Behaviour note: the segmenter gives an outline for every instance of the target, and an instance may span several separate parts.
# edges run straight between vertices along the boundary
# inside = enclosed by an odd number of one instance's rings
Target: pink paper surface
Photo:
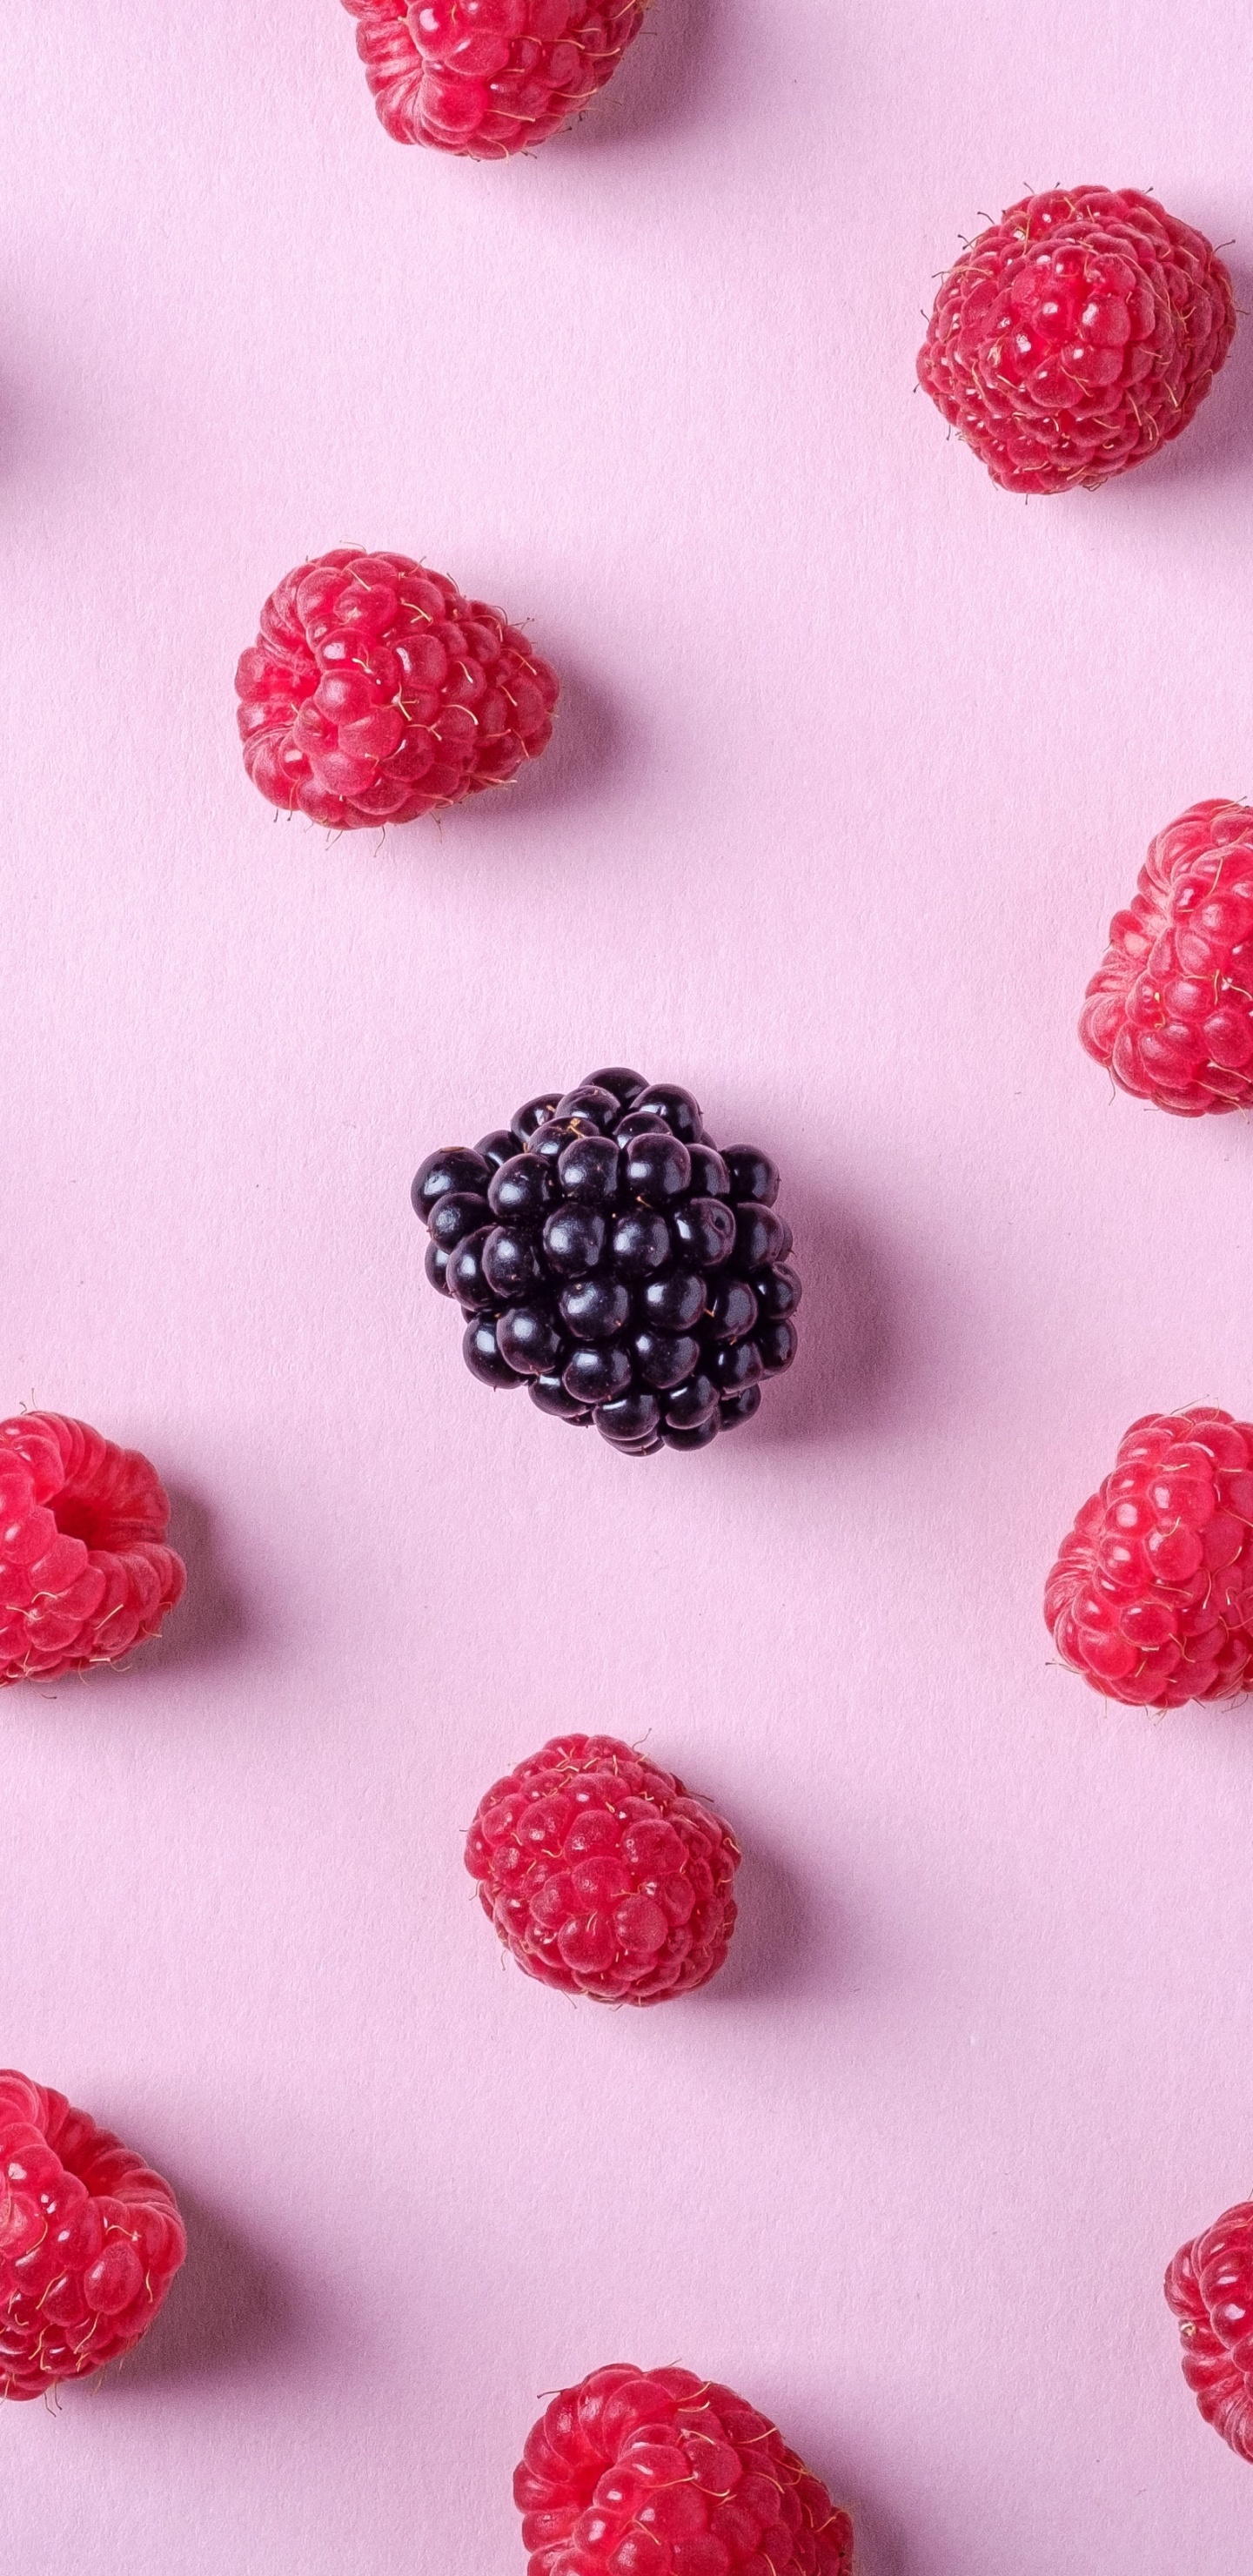
[[[0,541],[5,614],[2,1401],[74,1412],[149,1452],[171,1485],[192,1581],[166,1642],[124,1674],[4,1696],[0,2055],[111,2121],[170,2175],[189,2208],[194,2255],[146,2349],[99,2390],[0,2414],[6,2564],[42,2576],[522,2576],[509,2476],[541,2394],[609,2359],[682,2360],[754,2398],[855,2510],[870,2576],[1245,2576],[1253,2478],[1196,2416],[1159,2283],[1173,2249],[1253,2183],[1249,1713],[1120,1711],[1056,1668],[1039,1603],[1054,1546],[1138,1412],[1203,1399],[1253,1413],[1251,1135],[1243,1119],[1182,1123],[1118,1098],[1073,1036],[1082,989],[1154,830],[1196,797],[1253,795],[1253,325],[1189,436],[1119,487],[1028,505],[998,493],[911,384],[923,312],[960,239],[1032,184],[1142,184],[1253,264],[1253,29],[1243,5],[660,0],[634,57],[580,131],[504,168],[397,149],[380,131],[335,0],[88,0],[0,16]],[[801,1361],[754,1426],[703,1456],[630,1462],[470,1380],[406,1198],[420,1156],[615,1058],[694,1087],[715,1132],[777,1155],[807,1283]],[[560,742],[513,794],[376,842],[273,820],[241,770],[230,680],[268,588],[302,555],[345,541],[411,550],[526,621],[567,682]],[[585,1725],[635,1738],[719,1801],[745,1841],[743,1925],[729,1970],[704,1996],[643,2016],[572,2006],[519,1976],[475,1908],[460,1841],[482,1788],[551,1733]]]

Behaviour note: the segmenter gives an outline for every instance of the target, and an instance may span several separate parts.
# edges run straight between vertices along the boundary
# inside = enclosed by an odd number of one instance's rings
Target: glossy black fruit
[[[447,1193],[457,1191],[485,1192],[490,1178],[490,1167],[480,1151],[464,1148],[451,1148],[432,1154],[421,1164],[412,1182],[411,1199],[415,1212],[426,1222],[436,1199]]]
[[[517,1373],[531,1378],[559,1372],[569,1355],[569,1340],[558,1328],[551,1311],[541,1304],[519,1304],[509,1307],[496,1321],[496,1338],[500,1353]]]
[[[427,1273],[436,1289],[460,1303],[468,1325],[462,1344],[468,1367],[490,1387],[528,1385],[535,1407],[575,1426],[594,1425],[623,1455],[648,1456],[663,1446],[698,1449],[749,1418],[761,1402],[762,1382],[788,1366],[795,1353],[800,1281],[789,1261],[792,1233],[772,1207],[780,1182],[772,1160],[751,1146],[718,1151],[692,1094],[674,1083],[651,1085],[630,1068],[607,1066],[568,1091],[538,1094],[474,1148],[446,1148],[423,1162],[413,1186],[413,1204],[428,1226]]]
[[[427,1222],[432,1241],[446,1251],[451,1251],[463,1237],[490,1222],[489,1201],[480,1193],[461,1190],[452,1190],[440,1195],[432,1204]]]
[[[753,1147],[740,1146],[723,1149],[723,1159],[730,1178],[730,1196],[737,1202],[749,1200],[771,1207],[777,1197],[780,1185],[780,1175],[772,1160]]]
[[[655,1436],[661,1423],[661,1409],[657,1397],[643,1390],[636,1390],[598,1407],[594,1417],[596,1426],[606,1438],[620,1445],[634,1446]]]
[[[624,1283],[607,1278],[591,1278],[572,1282],[561,1294],[559,1308],[564,1323],[570,1334],[580,1341],[606,1342],[623,1331],[630,1317],[631,1303],[630,1293]]]
[[[523,1381],[503,1357],[498,1347],[496,1335],[496,1318],[480,1315],[470,1322],[463,1337],[463,1352],[467,1365],[476,1376],[494,1389],[503,1390],[519,1386]]]
[[[518,1140],[510,1129],[498,1129],[477,1140],[474,1152],[483,1158],[493,1172],[518,1153]]]
[[[516,1152],[496,1169],[489,1186],[487,1203],[495,1216],[503,1222],[538,1224],[557,1202],[559,1194],[556,1179],[545,1164],[532,1154]]]

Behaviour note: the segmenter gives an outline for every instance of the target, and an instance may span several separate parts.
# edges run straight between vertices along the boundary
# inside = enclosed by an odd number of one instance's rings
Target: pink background
[[[509,2474],[541,2393],[609,2359],[681,2360],[741,2386],[855,2507],[869,2576],[1245,2576],[1253,2478],[1202,2425],[1183,2386],[1159,2277],[1175,2245],[1253,2184],[1251,1721],[1240,1709],[1152,1718],[1108,1707],[1053,1665],[1038,1605],[1051,1550],[1137,1412],[1207,1398],[1250,1414],[1251,1135],[1244,1121],[1174,1122],[1115,1097],[1072,1035],[1081,990],[1153,830],[1198,796],[1250,794],[1253,329],[1182,446],[1104,494],[1025,505],[997,493],[911,383],[922,310],[959,239],[1033,183],[1139,183],[1253,260],[1252,32],[1244,3],[664,0],[599,114],[533,159],[484,168],[393,147],[377,125],[335,0],[83,0],[2,13],[0,498],[5,615],[2,1405],[65,1408],[148,1450],[174,1489],[192,1586],[165,1644],[124,1674],[4,1699],[0,2055],[87,2104],[167,2169],[190,2209],[194,2256],[146,2350],[98,2391],[0,2413],[6,2561],[31,2576],[521,2576]],[[807,1281],[802,1359],[754,1427],[705,1456],[629,1463],[471,1382],[406,1204],[416,1160],[609,1058],[692,1084],[718,1136],[756,1138],[781,1159]],[[347,540],[412,550],[525,619],[568,682],[560,744],[513,795],[376,842],[273,821],[240,767],[230,677],[268,587],[301,555]],[[641,2017],[569,2006],[502,1962],[462,1875],[459,1840],[482,1787],[551,1732],[589,1724],[638,1738],[720,1802],[745,1840],[743,1935],[708,1994]]]

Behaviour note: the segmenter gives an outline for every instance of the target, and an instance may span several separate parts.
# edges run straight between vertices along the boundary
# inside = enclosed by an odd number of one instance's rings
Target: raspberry
[[[1201,2414],[1242,2458],[1253,2461],[1253,2203],[1245,2202],[1228,2209],[1211,2227],[1177,2253],[1165,2276],[1165,2297],[1180,2322],[1184,2378],[1196,2396]]]
[[[52,1414],[33,1413],[0,1422],[0,1684],[55,1676],[122,1659],[134,1645],[154,1637],[185,1588],[185,1569],[180,1559],[165,1543],[170,1505],[156,1472],[139,1453],[117,1447],[85,1424]]]
[[[535,1097],[474,1148],[446,1148],[426,1158],[413,1181],[413,1204],[430,1229],[426,1273],[438,1290],[459,1301],[467,1321],[462,1354],[473,1373],[498,1390],[528,1383],[536,1406],[577,1426],[593,1422],[606,1439],[631,1454],[702,1447],[758,1410],[762,1378],[787,1369],[795,1355],[800,1281],[788,1262],[792,1230],[772,1210],[780,1178],[770,1159],[753,1146],[715,1150],[690,1092],[615,1066],[596,1072],[572,1092]]]
[[[1126,1703],[1164,1708],[1233,1695],[1246,1688],[1253,1657],[1253,1428],[1214,1408],[1195,1408],[1178,1413],[1145,1416],[1133,1424],[1120,1445],[1114,1471],[1084,1506],[1061,1548],[1045,1589],[1045,1616],[1062,1657],[1100,1692]]]
[[[244,652],[237,667],[238,719],[248,775],[271,803],[337,829],[410,821],[486,788],[503,786],[549,743],[558,691],[556,676],[500,611],[462,596],[452,582],[400,555],[341,548],[296,567],[266,600],[257,644]]]
[[[186,2235],[172,2191],[137,2155],[57,2092],[41,2088],[16,2071],[0,2071],[0,2396],[22,2400],[43,2395],[55,2382],[87,2375],[134,2347],[150,2326],[186,2253]]]
[[[532,2576],[754,2576],[852,2576],[853,2527],[767,2419],[732,2391],[678,2367],[644,2372],[630,2365],[612,2365],[558,2394],[531,2430],[513,2484]]]
[[[480,1903],[520,1967],[545,1984],[607,2002],[652,2003],[702,1987],[725,1961],[737,1913],[731,1889],[741,1855],[730,1828],[688,1792],[683,1782],[612,1737],[573,1735],[554,1739],[484,1794],[467,1838],[466,1867],[478,1883]]]
[[[1229,273],[1205,237],[1137,191],[1084,187],[1026,197],[971,243],[941,284],[917,366],[920,383],[1003,488],[1020,493],[1054,493],[1079,484],[1090,489],[1148,457],[1188,425],[1228,353],[1236,324]]]
[[[1178,1115],[1191,1117],[1246,1106],[1253,1097],[1253,810],[1219,798],[1195,804],[1152,841],[1131,908],[1114,915],[1106,957],[1089,984],[1080,1024],[1081,1042],[1125,1090]]]
[[[583,110],[612,74],[643,24],[647,0],[426,0],[426,5],[406,5],[406,0],[343,0],[358,21],[357,44],[380,120],[393,139],[480,158],[502,158],[543,141]]]

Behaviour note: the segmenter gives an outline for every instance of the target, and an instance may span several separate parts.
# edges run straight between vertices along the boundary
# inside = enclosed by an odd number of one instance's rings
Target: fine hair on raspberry
[[[733,1885],[741,1854],[732,1829],[679,1779],[615,1737],[574,1735],[555,1738],[484,1794],[470,1829],[464,1856],[482,1905],[504,1945],[527,1974],[562,1991],[612,2003],[651,2004],[692,1992],[707,1983],[724,1963],[736,1918]]]
[[[116,1446],[88,1425],[60,1415],[32,1413],[0,1421],[0,1684],[45,1680],[120,1661],[135,1646],[155,1637],[184,1591],[186,1568],[167,1542],[171,1505],[155,1469],[139,1452]]]
[[[1191,807],[1153,839],[1130,907],[1113,916],[1105,958],[1089,983],[1079,1029],[1082,1044],[1123,1090],[1178,1116],[1193,1117],[1245,1108],[1253,1101],[1253,808],[1212,798]]]
[[[1083,186],[1026,196],[969,244],[941,284],[916,367],[921,385],[1000,486],[1015,493],[1053,494],[1078,486],[1092,488],[1144,461],[1187,428],[1229,351],[1236,321],[1231,279],[1206,237],[1137,190]]]
[[[235,682],[246,772],[274,806],[338,830],[409,822],[511,781],[549,742],[559,691],[557,676],[499,609],[463,596],[452,581],[400,554],[340,548],[296,566],[265,601],[257,641],[240,657]]]
[[[453,1146],[427,1155],[412,1183],[413,1206],[429,1230],[426,1271],[433,1286],[463,1309],[465,1365],[489,1388],[512,1391],[525,1384],[539,1410],[578,1428],[591,1424],[625,1455],[702,1448],[758,1411],[764,1382],[788,1368],[795,1356],[801,1283],[791,1263],[792,1231],[775,1209],[780,1173],[757,1146],[716,1147],[690,1091],[613,1065],[601,1068],[569,1092],[536,1095],[473,1147]]]
[[[1102,1694],[1129,1704],[1166,1709],[1245,1692],[1253,1665],[1253,1427],[1216,1408],[1194,1407],[1176,1414],[1149,1414],[1132,1425],[1119,1446],[1114,1469],[1080,1511],[1047,1580],[1044,1616],[1064,1661]]]
[[[1206,2231],[1180,2249],[1168,2269],[1165,2281],[1165,2298],[1178,2321],[1183,2353],[1183,2375],[1203,2417],[1242,2459],[1253,2462],[1253,2202],[1245,2201],[1226,2210]]]
[[[514,2482],[530,2576],[852,2576],[853,2522],[787,2445],[772,2421],[728,2388],[677,2366],[647,2371],[623,2363],[602,2368],[555,2396],[527,2439]]]
[[[612,75],[645,21],[647,0],[423,0],[342,0],[357,23],[357,46],[380,120],[392,139],[482,159],[501,159],[540,144],[584,110]]]
[[[44,2395],[59,2382],[86,2376],[129,2351],[149,2329],[186,2254],[186,2232],[171,2188],[143,2159],[61,2095],[10,2069],[0,2073],[0,2396],[23,2401]]]

